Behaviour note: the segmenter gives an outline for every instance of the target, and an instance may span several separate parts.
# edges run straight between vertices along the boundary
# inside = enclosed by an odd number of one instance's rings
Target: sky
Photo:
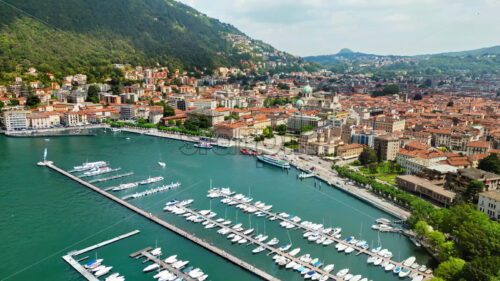
[[[467,50],[500,45],[500,0],[178,0],[207,15],[233,25],[254,39],[259,39],[291,54],[301,56],[332,54],[344,48],[366,53],[385,55],[414,55]]]

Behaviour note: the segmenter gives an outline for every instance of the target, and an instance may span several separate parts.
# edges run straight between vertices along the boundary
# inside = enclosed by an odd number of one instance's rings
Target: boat
[[[166,163],[164,162],[159,161],[158,164],[160,166],[164,168],[165,166],[166,168]]]
[[[373,264],[376,266],[380,265],[382,262],[383,261],[382,258],[377,258],[374,262]]]
[[[344,278],[343,279],[343,280],[347,281],[351,280],[354,275],[350,274],[346,274]]]
[[[419,275],[415,276],[413,279],[412,277],[412,281],[422,281],[424,277],[425,276]]]
[[[257,160],[268,164],[276,166],[281,168],[288,169],[291,167],[289,163],[286,161],[275,156],[267,155],[259,155],[261,156],[257,156]]]
[[[284,245],[279,248],[280,251],[284,252],[288,250],[293,245],[291,244],[286,244],[288,245]]]
[[[377,253],[382,249],[380,248],[382,247],[378,246],[372,249],[371,250],[372,253]]]
[[[385,271],[390,271],[394,269],[395,267],[395,265],[391,263],[388,264],[384,267]]]
[[[82,171],[89,170],[94,168],[98,168],[106,165],[107,163],[104,161],[98,161],[94,162],[86,162],[81,164],[83,165],[73,167],[73,170],[76,171]]]
[[[267,243],[268,246],[273,246],[278,244],[279,242],[279,240],[278,239],[274,237],[275,238],[273,238],[269,241]]]
[[[258,247],[253,250],[252,249],[252,253],[255,253],[253,254],[259,253],[265,250],[266,248],[262,246],[260,246]]]
[[[103,260],[104,259],[94,259],[88,262],[88,263],[83,266],[88,269],[89,268],[93,268],[100,265]]]
[[[398,276],[401,278],[405,277],[409,275],[410,271],[409,269],[403,268],[404,269],[400,269],[402,270],[400,271]]]
[[[323,271],[328,273],[332,271],[334,268],[334,264],[328,264],[330,265],[326,265],[323,269]]]
[[[423,265],[419,267],[418,270],[420,272],[425,272],[427,269],[426,265]]]
[[[338,277],[342,278],[350,271],[348,270],[350,269],[346,268],[341,270],[335,275]]]
[[[393,270],[394,275],[395,274],[399,274],[400,270],[401,272],[402,267],[401,266],[397,266],[399,267],[395,267]]]
[[[162,177],[161,176],[157,177],[153,177],[151,179],[151,177],[146,179],[139,182],[139,184],[144,185],[153,183],[161,181],[165,178]]]
[[[363,277],[360,275],[356,275],[354,276],[349,280],[352,281],[358,281]]]
[[[100,277],[104,275],[105,275],[110,272],[113,267],[111,266],[107,267],[105,267],[94,273],[94,274],[96,277]]]
[[[373,256],[369,256],[371,257],[368,257],[367,262],[369,264],[371,264],[375,262],[377,258],[378,257]]]
[[[138,183],[127,183],[125,184],[121,184],[118,186],[112,188],[113,191],[118,191],[134,188],[138,186]]]
[[[293,250],[288,253],[288,255],[293,257],[294,256],[298,254],[301,250],[300,248],[297,248]]]
[[[412,256],[408,258],[403,262],[404,267],[405,266],[410,267],[415,262],[416,258],[414,256]]]
[[[347,247],[345,250],[346,255],[347,254],[352,253],[355,249],[351,247]]]
[[[254,230],[253,228],[246,230],[242,233],[245,235],[247,235],[251,234]]]
[[[105,173],[111,172],[113,170],[110,168],[105,166],[103,167],[97,167],[93,168],[89,171],[86,172],[82,175],[87,176],[94,176]]]
[[[384,218],[380,218],[375,221],[380,224],[390,225],[392,222],[388,219]]]
[[[144,273],[152,271],[157,269],[161,267],[159,266],[161,265],[154,263],[150,265],[149,265],[143,269],[143,271]]]
[[[165,259],[165,263],[170,264],[175,263],[177,260],[177,255],[173,255]]]
[[[194,147],[204,149],[211,149],[213,148],[211,144],[206,142],[200,142],[196,144],[195,143]]]
[[[162,253],[161,248],[156,248],[150,251],[151,255],[156,256],[160,256]]]

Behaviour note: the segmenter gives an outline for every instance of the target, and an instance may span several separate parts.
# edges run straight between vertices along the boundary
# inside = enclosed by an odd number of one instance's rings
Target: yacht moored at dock
[[[290,164],[286,161],[284,159],[280,159],[280,158],[276,156],[266,155],[259,155],[261,156],[257,156],[257,160],[275,166],[286,169],[288,169],[290,168]]]

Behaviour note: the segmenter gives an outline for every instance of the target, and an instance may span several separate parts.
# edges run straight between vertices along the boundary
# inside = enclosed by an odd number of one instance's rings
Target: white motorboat
[[[415,262],[416,258],[413,256],[412,256],[408,258],[404,261],[403,265],[409,267]]]
[[[279,240],[275,237],[273,238],[269,241],[267,243],[268,246],[273,246],[278,244],[279,242]]]
[[[392,271],[395,267],[395,265],[391,263],[388,264],[384,267],[385,271]]]
[[[101,265],[102,261],[104,260],[102,259],[96,259],[92,260],[86,264],[85,263],[84,268],[94,268]]]
[[[105,267],[94,273],[94,274],[96,277],[100,277],[104,275],[105,275],[110,272],[113,267],[111,266],[107,267]]]
[[[286,244],[288,245],[284,245],[279,248],[280,251],[284,252],[288,250],[289,250],[292,245],[293,244]]]
[[[295,248],[295,249],[289,252],[288,254],[293,257],[294,256],[298,254],[301,250],[300,248]]]
[[[346,255],[347,254],[352,253],[355,249],[351,247],[347,247],[345,250]]]
[[[120,274],[118,273],[114,273],[105,278],[105,281],[112,281],[116,279],[118,277],[119,277]]]
[[[240,240],[239,239],[238,244],[243,244],[248,243],[248,240],[244,238]]]
[[[157,269],[161,267],[160,266],[159,264],[154,263],[150,265],[149,265],[143,269],[143,272],[149,272]]]
[[[349,270],[350,269],[346,268],[341,270],[335,275],[338,277],[342,278],[348,274]]]
[[[374,262],[373,264],[376,266],[380,265],[382,262],[383,261],[382,258],[377,258]]]
[[[150,251],[150,253],[151,255],[156,256],[160,256],[162,253],[161,248],[156,248]]]
[[[380,248],[382,247],[378,246],[372,249],[371,250],[372,253],[377,253],[382,249]]]
[[[349,273],[347,274],[346,274],[344,278],[342,279],[346,281],[347,281],[351,280],[354,275],[353,275]]]
[[[400,271],[398,276],[401,278],[405,277],[409,275],[410,271],[409,269],[403,268],[404,269],[400,269],[402,270]]]
[[[339,252],[346,250],[348,247],[348,246],[344,244],[340,244],[337,248]]]
[[[349,280],[352,281],[358,281],[363,277],[360,275],[355,275]]]
[[[166,163],[159,161],[158,164],[159,165],[164,168],[165,166],[166,168]]]
[[[369,264],[373,264],[377,259],[377,257],[375,256],[370,256],[369,258],[368,256],[367,263]]]
[[[245,235],[248,235],[252,233],[253,231],[254,233],[254,229],[252,227],[251,229],[246,230],[242,233]]]
[[[424,277],[425,276],[419,275],[415,276],[413,279],[412,277],[412,281],[422,281]]]
[[[255,253],[253,254],[259,253],[265,250],[266,248],[262,246],[260,246],[258,247],[253,250],[252,249],[252,253]]]
[[[173,256],[168,256],[170,257],[166,258],[164,262],[168,264],[171,264],[176,262],[177,260],[177,255],[171,255]]]

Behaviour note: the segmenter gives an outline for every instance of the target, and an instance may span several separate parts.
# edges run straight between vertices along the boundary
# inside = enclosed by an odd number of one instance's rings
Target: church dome
[[[306,85],[305,87],[304,85],[303,91],[306,93],[312,93],[313,91],[312,87],[310,85]]]
[[[299,99],[299,100],[296,101],[296,105],[299,106],[303,106],[304,104],[304,102],[303,101]]]

